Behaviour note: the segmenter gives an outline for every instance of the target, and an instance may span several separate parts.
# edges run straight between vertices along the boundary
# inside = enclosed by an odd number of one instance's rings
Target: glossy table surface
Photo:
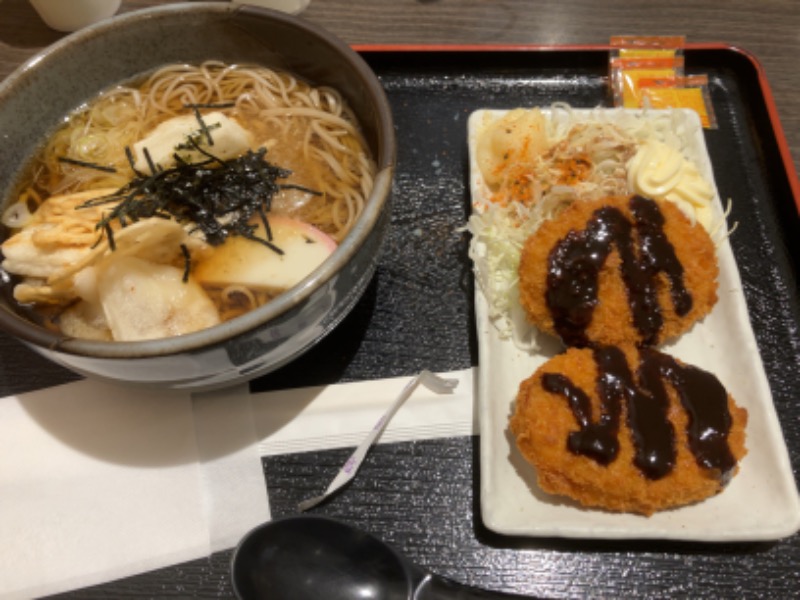
[[[478,439],[467,437],[380,446],[369,456],[363,476],[342,497],[320,508],[318,512],[354,523],[380,535],[428,567],[455,579],[489,588],[545,597],[789,597],[800,585],[800,536],[765,544],[725,544],[509,539],[489,532],[480,521]],[[603,45],[615,34],[684,34],[690,42],[718,42],[749,51],[763,67],[787,143],[790,165],[800,166],[800,73],[796,63],[800,50],[800,11],[795,0],[751,1],[680,0],[663,4],[639,0],[496,0],[313,0],[303,17],[331,30],[351,44],[456,45]],[[331,383],[338,380],[413,374],[419,367],[446,370],[476,365],[468,287],[458,291],[451,313],[441,315],[456,331],[422,348],[391,348],[391,335],[374,324],[360,345],[339,333],[341,355],[311,383]],[[231,597],[228,573],[229,551],[203,559],[64,595],[71,598],[139,597]],[[290,514],[298,501],[308,495],[308,476],[315,477],[316,489],[344,460],[351,450],[332,451],[281,456],[263,460],[273,515]],[[0,0],[0,79],[39,50],[63,36],[42,24],[26,0]],[[75,377],[35,356],[5,336],[0,337],[0,393],[5,394],[66,381]],[[800,468],[800,414],[791,403],[792,389],[800,389],[800,349],[786,348],[791,373],[781,380],[783,405],[778,407],[796,479]],[[381,296],[395,274],[393,268],[404,256],[399,253],[383,270],[358,310],[376,320],[387,307],[410,313],[414,307],[394,307]],[[299,384],[297,373],[290,368],[273,379],[255,383],[257,389]],[[454,246],[428,249],[458,264],[463,261],[463,241]],[[163,3],[151,0],[125,1],[122,12]],[[784,325],[797,340],[798,321]],[[442,213],[441,218],[460,218],[460,208],[453,214]]]

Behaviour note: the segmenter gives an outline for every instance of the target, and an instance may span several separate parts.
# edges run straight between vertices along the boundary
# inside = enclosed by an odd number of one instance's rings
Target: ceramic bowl
[[[288,70],[316,84],[331,85],[341,92],[355,112],[378,168],[374,188],[356,225],[331,256],[295,287],[254,311],[207,330],[171,338],[137,342],[96,342],[59,336],[24,318],[7,298],[0,299],[0,327],[49,359],[82,374],[113,381],[178,389],[211,389],[254,378],[282,366],[313,346],[340,322],[358,300],[374,272],[389,220],[389,199],[395,159],[395,139],[390,107],[378,79],[358,54],[334,36],[304,19],[265,9],[217,2],[170,4],[122,15],[71,34],[30,60],[0,84],[0,196],[4,207],[9,205],[18,175],[44,137],[61,123],[65,115],[102,90],[167,63],[213,60],[256,63]]]

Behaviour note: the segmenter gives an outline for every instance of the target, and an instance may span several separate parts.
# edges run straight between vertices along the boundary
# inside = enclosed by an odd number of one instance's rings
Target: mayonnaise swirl
[[[629,188],[634,192],[650,198],[665,199],[675,203],[691,219],[698,221],[708,231],[711,227],[711,202],[714,196],[714,188],[701,174],[695,165],[684,157],[679,151],[664,143],[656,140],[647,140],[638,150],[627,166]]]

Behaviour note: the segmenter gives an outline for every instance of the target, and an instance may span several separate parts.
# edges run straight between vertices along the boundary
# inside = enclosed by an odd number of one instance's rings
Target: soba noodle
[[[317,226],[339,242],[345,236],[359,215],[372,185],[373,168],[354,117],[338,92],[329,86],[315,88],[287,73],[256,66],[230,66],[216,61],[198,65],[170,65],[155,71],[140,87],[122,86],[112,89],[72,117],[68,126],[57,132],[47,145],[39,160],[40,168],[31,194],[47,196],[102,187],[122,187],[133,175],[124,151],[164,121],[187,112],[188,105],[222,105],[233,102],[232,108],[216,109],[235,118],[251,131],[257,143],[267,147],[270,162],[293,171],[292,182],[323,193],[324,202],[309,203],[307,198],[277,197],[274,208],[297,213],[298,217]],[[111,174],[62,163],[60,156],[115,168],[117,173]]]
[[[121,242],[158,247],[158,235],[170,236],[174,247],[170,252],[148,250],[147,260],[158,254],[158,263],[184,272],[183,282],[209,252],[209,244],[196,224],[181,223],[186,236],[174,245],[175,231],[142,225],[136,218],[97,223],[115,207],[104,203],[110,191],[119,190],[115,203],[126,194],[131,181],[199,160],[224,163],[211,137],[226,128],[248,142],[242,152],[266,151],[265,159],[287,175],[265,206],[254,211],[252,219],[266,210],[280,216],[286,239],[299,236],[327,252],[346,236],[362,211],[373,184],[374,167],[353,114],[337,90],[327,87],[315,87],[287,73],[256,66],[207,62],[200,65],[174,64],[157,70],[142,81],[112,88],[76,111],[48,141],[32,162],[17,201],[2,217],[5,224],[20,232],[3,244],[5,270],[21,279],[13,291],[18,301],[45,307],[48,321],[74,336],[119,339],[111,323],[123,317],[110,315],[110,309],[95,297],[104,286],[91,280],[116,250],[113,233],[127,227],[134,230]],[[273,282],[230,281],[213,276],[200,281],[203,298],[191,291],[191,300],[202,315],[208,313],[206,300],[215,306],[218,320],[227,320],[261,305],[283,289]],[[156,164],[146,149],[158,131],[189,120],[209,141],[204,148],[190,139],[195,158],[175,157],[172,165]],[[188,325],[186,331],[163,327],[154,333],[145,330],[133,333],[135,340],[184,333],[217,323],[212,316],[203,323]],[[83,235],[82,246],[59,241],[68,224]],[[265,216],[247,226],[267,239],[273,234]],[[63,222],[47,223],[42,217],[52,211],[63,213]],[[165,149],[170,161],[182,151],[178,145]],[[301,262],[317,261],[324,253],[310,259],[298,245]],[[174,276],[166,273],[167,281],[157,289],[172,289]],[[135,154],[144,145],[145,163],[135,161]],[[191,286],[186,285],[173,291],[184,295]],[[49,235],[50,243],[38,243]],[[133,272],[141,265],[131,263]]]

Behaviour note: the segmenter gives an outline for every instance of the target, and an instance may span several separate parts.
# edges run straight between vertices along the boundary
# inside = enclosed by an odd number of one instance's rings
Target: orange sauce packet
[[[610,77],[615,106],[629,108],[691,108],[697,112],[704,128],[716,128],[716,121],[708,92],[708,78],[704,75],[685,76],[683,52],[685,36],[615,36],[611,38]]]
[[[627,108],[634,108],[641,107],[641,81],[676,79],[683,76],[683,57],[675,55],[649,58],[635,57],[618,58],[612,61],[612,82],[615,94],[615,105]]]
[[[610,46],[615,49],[619,50],[620,53],[637,54],[644,56],[641,52],[654,51],[658,52],[667,51],[676,51],[681,52],[685,44],[685,36],[681,35],[665,36],[648,36],[626,35],[619,35],[610,37]]]
[[[640,80],[640,89],[642,97],[642,106],[658,109],[663,108],[689,108],[695,110],[700,118],[703,127],[707,129],[715,129],[717,125],[715,116],[708,92],[708,78],[704,75],[690,76],[673,80]]]

